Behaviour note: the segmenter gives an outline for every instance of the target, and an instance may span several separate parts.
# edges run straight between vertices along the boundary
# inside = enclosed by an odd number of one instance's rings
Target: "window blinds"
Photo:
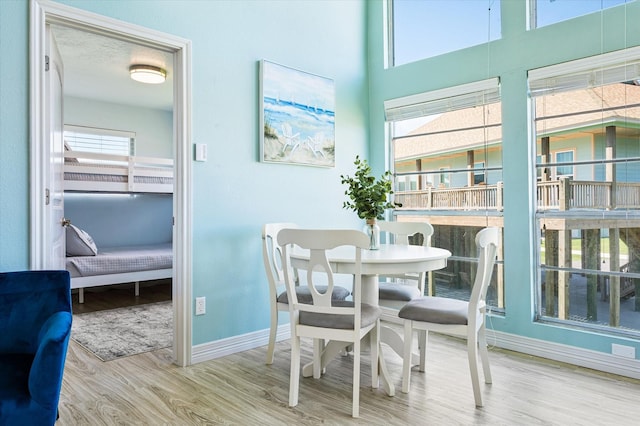
[[[134,155],[134,149],[135,133],[124,131],[113,130],[66,125],[64,129],[64,140],[71,150],[77,151],[121,155]]]
[[[600,86],[609,84],[640,80],[640,47],[632,48],[560,64],[538,69],[530,70],[528,74],[530,95],[533,97]]]
[[[494,78],[485,80],[405,97],[388,100],[384,102],[385,116],[387,122],[411,119],[436,114],[488,104],[500,101],[499,78]]]

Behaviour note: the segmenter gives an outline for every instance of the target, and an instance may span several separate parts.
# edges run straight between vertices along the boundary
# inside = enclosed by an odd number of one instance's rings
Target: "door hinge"
[[[45,205],[49,205],[50,203],[50,191],[47,187],[47,189],[45,189]]]
[[[45,55],[45,71],[49,71],[50,65],[50,59],[48,55]]]

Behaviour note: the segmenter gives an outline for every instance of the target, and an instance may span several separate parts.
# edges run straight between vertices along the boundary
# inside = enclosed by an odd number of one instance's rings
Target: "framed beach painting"
[[[260,63],[260,148],[261,162],[293,164],[324,167],[335,167],[335,92],[333,80],[263,60]]]

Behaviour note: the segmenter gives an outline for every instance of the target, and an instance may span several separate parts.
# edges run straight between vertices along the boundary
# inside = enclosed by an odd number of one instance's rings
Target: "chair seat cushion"
[[[300,311],[299,323],[303,325],[326,328],[343,329],[353,329],[354,325],[354,315],[344,315],[326,314]],[[363,303],[361,306],[361,327],[365,327],[375,323],[382,313],[382,311],[379,307]],[[337,301],[332,306],[349,307],[354,307],[353,301]]]
[[[387,300],[408,301],[412,300],[421,296],[420,291],[417,286],[411,285],[404,285],[395,283],[381,282],[379,285],[379,300]]]
[[[308,304],[312,304],[312,296],[309,287],[305,285],[296,287],[296,292],[299,303]],[[332,300],[337,301],[341,301],[347,298],[351,294],[346,288],[338,286],[334,286],[332,294]],[[277,300],[279,303],[283,303],[288,304],[288,297],[286,291],[284,291],[278,296]],[[328,287],[325,285],[319,285],[315,288],[322,293],[326,292]]]
[[[468,325],[468,302],[455,299],[439,297],[420,297],[409,302],[402,307],[398,314],[400,318],[431,323]]]

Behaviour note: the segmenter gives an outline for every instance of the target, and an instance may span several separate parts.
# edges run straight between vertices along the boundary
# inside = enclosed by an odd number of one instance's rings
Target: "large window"
[[[403,206],[394,210],[395,221],[428,221],[434,226],[435,232],[431,242],[436,246],[446,248],[453,254],[446,269],[434,272],[434,283],[429,287],[432,293],[466,300],[469,296],[475,269],[474,262],[476,256],[474,240],[476,232],[487,226],[502,226],[502,154],[501,107],[498,78],[483,81],[384,102],[391,135],[390,147],[395,184],[395,201]],[[500,262],[488,295],[488,302],[496,308],[504,308],[502,269]],[[417,188],[406,185],[408,181],[417,183]]]
[[[427,1],[407,0],[391,0],[391,27],[389,31],[391,43],[390,49],[392,57],[390,63],[396,66],[499,39],[501,35],[500,8],[500,0],[431,0]]]
[[[537,220],[540,232],[537,313],[540,320],[567,323],[580,327],[601,328],[622,333],[638,335],[640,331],[640,48],[633,48],[528,72],[533,105],[538,179],[535,190],[537,198]]]
[[[537,28],[556,23],[612,7],[631,2],[636,0],[529,0],[529,3],[531,28]]]

